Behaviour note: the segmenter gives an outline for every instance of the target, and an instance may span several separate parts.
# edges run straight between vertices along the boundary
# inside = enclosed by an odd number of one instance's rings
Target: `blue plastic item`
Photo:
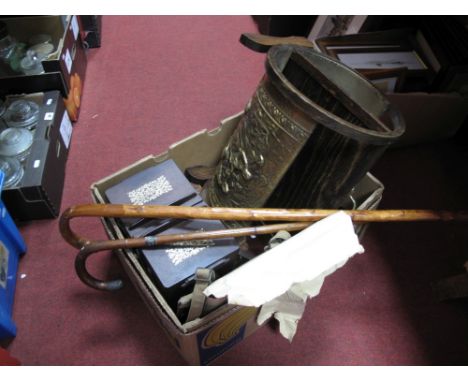
[[[0,198],[0,339],[2,339],[16,336],[16,326],[12,319],[12,310],[15,290],[19,256],[26,252],[26,246],[15,224]],[[4,173],[0,170],[0,193],[3,188]]]

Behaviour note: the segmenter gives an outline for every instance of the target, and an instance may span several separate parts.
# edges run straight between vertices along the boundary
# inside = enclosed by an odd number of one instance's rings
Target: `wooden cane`
[[[78,275],[84,283],[96,289],[103,290],[116,290],[122,286],[122,280],[105,281],[99,280],[90,275],[86,268],[86,260],[91,254],[101,251],[107,250],[141,248],[153,248],[157,246],[176,242],[237,237],[275,233],[281,230],[292,231],[299,231],[313,223],[339,211],[337,210],[309,209],[270,209],[262,208],[258,209],[240,208],[202,207],[168,206],[145,206],[102,204],[89,204],[70,207],[60,216],[59,227],[63,238],[70,244],[80,250],[75,260],[75,268]],[[88,239],[79,235],[71,229],[70,221],[76,217],[127,218],[147,218],[158,219],[162,218],[185,219],[231,220],[242,221],[284,221],[288,223],[271,224],[259,226],[180,234],[148,236],[141,238],[134,238],[96,241]],[[343,210],[355,223],[384,222],[445,221],[468,221],[468,211],[400,210]]]

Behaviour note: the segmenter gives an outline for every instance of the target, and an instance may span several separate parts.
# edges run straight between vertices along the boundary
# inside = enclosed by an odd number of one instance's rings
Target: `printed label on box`
[[[72,16],[71,23],[71,28],[73,32],[74,38],[76,40],[78,36],[79,31],[79,27],[78,23],[77,18],[76,16]]]
[[[9,252],[6,246],[0,240],[0,287],[6,289],[7,285],[8,266]]]
[[[69,50],[67,49],[65,53],[64,62],[66,66],[67,70],[69,74],[71,73],[72,61],[72,59]]]
[[[173,187],[163,174],[156,179],[144,184],[136,189],[130,191],[127,194],[132,204],[137,205],[141,204],[142,205],[152,201],[156,199],[162,195],[167,193],[173,190]]]
[[[44,120],[53,120],[54,114],[54,112],[47,112],[44,117]]]
[[[72,134],[72,125],[67,113],[64,113],[61,123],[60,128],[60,133],[62,137],[64,144],[68,150],[69,146]]]
[[[197,334],[197,341],[201,365],[207,365],[219,356],[238,343],[241,342],[244,337],[245,329],[247,321],[256,313],[256,308],[242,308],[215,326],[207,329]]]

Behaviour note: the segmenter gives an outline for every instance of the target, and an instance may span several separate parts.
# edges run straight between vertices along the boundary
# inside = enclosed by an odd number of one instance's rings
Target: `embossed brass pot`
[[[269,49],[266,61],[266,72],[255,93],[246,107],[245,112],[224,151],[213,178],[206,186],[206,195],[210,206],[242,207],[340,208],[352,189],[366,173],[390,144],[404,133],[404,123],[399,112],[393,108],[380,91],[361,75],[341,63],[310,48],[286,44],[273,46]],[[389,123],[382,121],[384,115]]]

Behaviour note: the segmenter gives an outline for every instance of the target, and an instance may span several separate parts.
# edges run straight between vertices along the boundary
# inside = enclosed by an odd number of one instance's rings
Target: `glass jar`
[[[0,118],[2,118],[4,113],[5,113],[6,109],[6,107],[4,101],[0,99]]]
[[[51,35],[47,34],[38,34],[31,36],[28,40],[29,45],[32,46],[40,44],[52,43],[52,39]]]
[[[20,66],[21,70],[27,75],[40,74],[44,73],[44,69],[42,65],[42,61],[47,58],[48,55],[54,51],[54,45],[50,43],[40,43],[31,47],[26,51],[26,55],[21,59]]]
[[[34,50],[29,49],[26,53],[25,57],[21,58],[20,67],[22,72],[27,75],[41,74],[45,72],[41,63],[41,59],[38,55]]]
[[[48,42],[42,42],[44,43],[39,43],[32,46],[30,46],[28,50],[33,50],[41,60],[45,59],[46,57],[54,51],[54,46],[52,43]]]
[[[9,157],[0,157],[0,168],[4,173],[5,177],[4,178],[4,188],[9,188],[14,186],[18,184],[21,180],[24,174],[24,169],[18,159]]]
[[[39,118],[40,109],[38,104],[29,100],[19,99],[12,102],[8,107],[4,115],[4,119],[6,123],[9,127],[13,127],[17,128],[19,127],[26,128],[30,130],[34,129],[36,125]]]
[[[0,131],[1,131],[7,127],[6,122],[5,122],[3,117],[6,110],[6,107],[4,102],[0,99]]]
[[[11,127],[4,130],[0,133],[0,156],[9,157],[14,157],[20,161],[24,161],[29,154],[30,149],[33,142],[33,134],[28,130],[24,128],[11,128]]]
[[[26,45],[22,43],[18,43],[15,39],[10,36],[6,24],[0,20],[0,60],[8,66],[14,72],[20,72],[20,60],[25,56]]]

